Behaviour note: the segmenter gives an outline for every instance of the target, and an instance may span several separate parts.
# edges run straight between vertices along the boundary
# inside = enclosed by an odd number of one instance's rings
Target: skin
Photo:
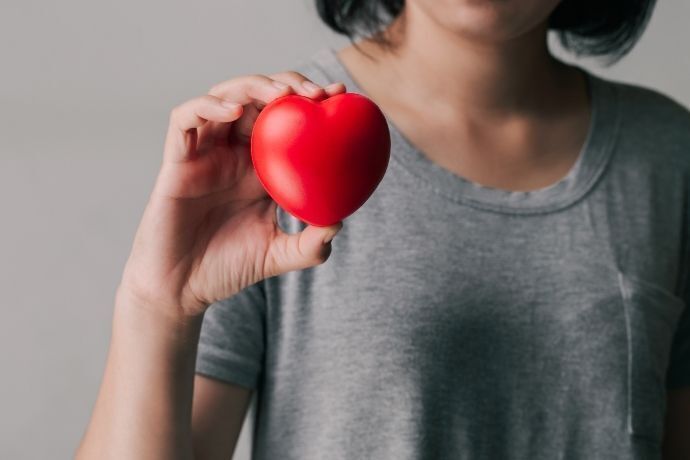
[[[563,177],[573,165],[585,140],[590,119],[590,109],[584,77],[577,69],[558,61],[549,54],[546,44],[546,19],[558,2],[554,0],[491,1],[479,0],[408,0],[404,11],[384,32],[394,45],[394,51],[386,50],[367,39],[356,44],[366,55],[352,46],[340,50],[339,56],[357,83],[381,108],[406,138],[431,160],[459,175],[481,184],[506,190],[531,190],[548,186]],[[664,460],[690,459],[690,388],[675,388],[668,391],[666,426],[662,447]]]
[[[363,90],[371,96],[411,143],[433,161],[463,177],[488,186],[511,190],[532,190],[552,184],[564,176],[574,163],[586,136],[590,115],[585,79],[577,70],[558,61],[549,54],[546,44],[546,19],[557,3],[551,0],[487,2],[481,1],[445,1],[438,7],[430,0],[409,1],[402,15],[387,29],[387,36],[395,45],[394,53],[382,49],[369,40],[357,44],[372,60],[351,46],[341,51],[339,55]]]
[[[203,311],[210,303],[229,297],[261,279],[323,263],[330,255],[330,241],[343,224],[326,227],[307,226],[302,232],[291,235],[283,232],[276,223],[276,206],[261,186],[252,168],[248,140],[259,109],[277,97],[293,92],[317,99],[344,92],[340,82],[324,88],[305,86],[306,77],[290,71],[268,76],[258,75],[243,76],[215,85],[208,94],[186,102],[172,110],[160,171],[140,223],[116,294],[111,341],[103,380],[89,425],[76,454],[77,459],[193,459],[229,458],[249,401],[250,390],[194,375],[194,364]]]
[[[231,457],[252,392],[248,389],[193,374],[202,311],[214,301],[226,298],[262,278],[323,263],[330,253],[330,244],[322,244],[339,230],[341,224],[326,228],[309,226],[298,235],[284,235],[275,224],[275,204],[266,196],[250,166],[247,138],[259,109],[278,96],[292,92],[320,99],[344,91],[340,82],[323,89],[305,88],[306,77],[290,71],[278,74],[242,76],[216,85],[208,95],[184,103],[172,111],[161,168],[135,238],[116,296],[110,349],[103,380],[90,422],[77,453],[77,459],[225,459]],[[404,11],[384,32],[396,45],[392,52],[367,39],[339,51],[339,56],[357,83],[411,142],[431,160],[457,174],[484,185],[511,190],[532,190],[550,185],[564,176],[574,163],[585,138],[591,115],[584,76],[576,69],[552,58],[546,46],[546,19],[557,4],[557,0],[408,0]],[[665,460],[690,458],[690,426],[690,393],[686,388],[670,391],[664,452]],[[222,101],[238,102],[242,107],[223,107]],[[289,85],[282,89],[272,86],[274,80]]]

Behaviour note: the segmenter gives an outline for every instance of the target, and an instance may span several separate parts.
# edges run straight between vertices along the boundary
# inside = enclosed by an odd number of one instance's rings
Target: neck
[[[377,59],[383,59],[387,68],[392,69],[390,84],[397,89],[396,94],[404,94],[417,100],[412,102],[434,101],[434,107],[437,112],[446,108],[450,111],[456,111],[459,106],[464,112],[473,112],[503,114],[548,109],[544,105],[560,98],[550,97],[563,92],[566,79],[564,70],[567,66],[552,57],[547,47],[547,26],[544,24],[519,37],[497,42],[489,42],[460,35],[439,27],[425,14],[405,8],[404,13],[390,25],[387,31],[395,43],[395,51],[391,53],[382,50],[376,51]]]

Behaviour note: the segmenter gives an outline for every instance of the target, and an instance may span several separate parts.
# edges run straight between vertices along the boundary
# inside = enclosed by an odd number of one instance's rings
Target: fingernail
[[[288,87],[288,85],[282,82],[275,80],[272,83],[274,87],[279,88],[277,89],[283,90]]]
[[[342,228],[343,224],[341,222],[340,224],[336,230],[335,232],[328,236],[324,239],[323,244],[327,244],[331,242],[333,239],[339,232]]]
[[[317,91],[323,88],[317,85],[310,81],[306,80],[302,83],[302,86],[309,91]]]
[[[241,106],[241,104],[235,102],[224,100],[220,102],[222,106],[228,109],[235,109]]]

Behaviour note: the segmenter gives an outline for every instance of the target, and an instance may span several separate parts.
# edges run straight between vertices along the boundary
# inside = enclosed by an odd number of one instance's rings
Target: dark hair
[[[579,56],[593,56],[608,57],[609,63],[617,61],[631,50],[644,30],[657,0],[562,0],[549,17],[549,28],[557,33],[563,47]],[[334,31],[347,36],[352,43],[356,36],[364,35],[385,46],[392,45],[381,33],[384,26],[400,14],[405,4],[405,0],[316,0],[317,11],[322,20]]]

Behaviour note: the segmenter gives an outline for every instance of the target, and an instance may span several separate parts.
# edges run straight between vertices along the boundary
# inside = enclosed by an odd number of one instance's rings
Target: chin
[[[481,41],[492,42],[497,42],[509,40],[525,34],[544,23],[561,0],[407,0],[414,3],[418,10],[430,16],[434,21],[448,30],[459,35]]]

